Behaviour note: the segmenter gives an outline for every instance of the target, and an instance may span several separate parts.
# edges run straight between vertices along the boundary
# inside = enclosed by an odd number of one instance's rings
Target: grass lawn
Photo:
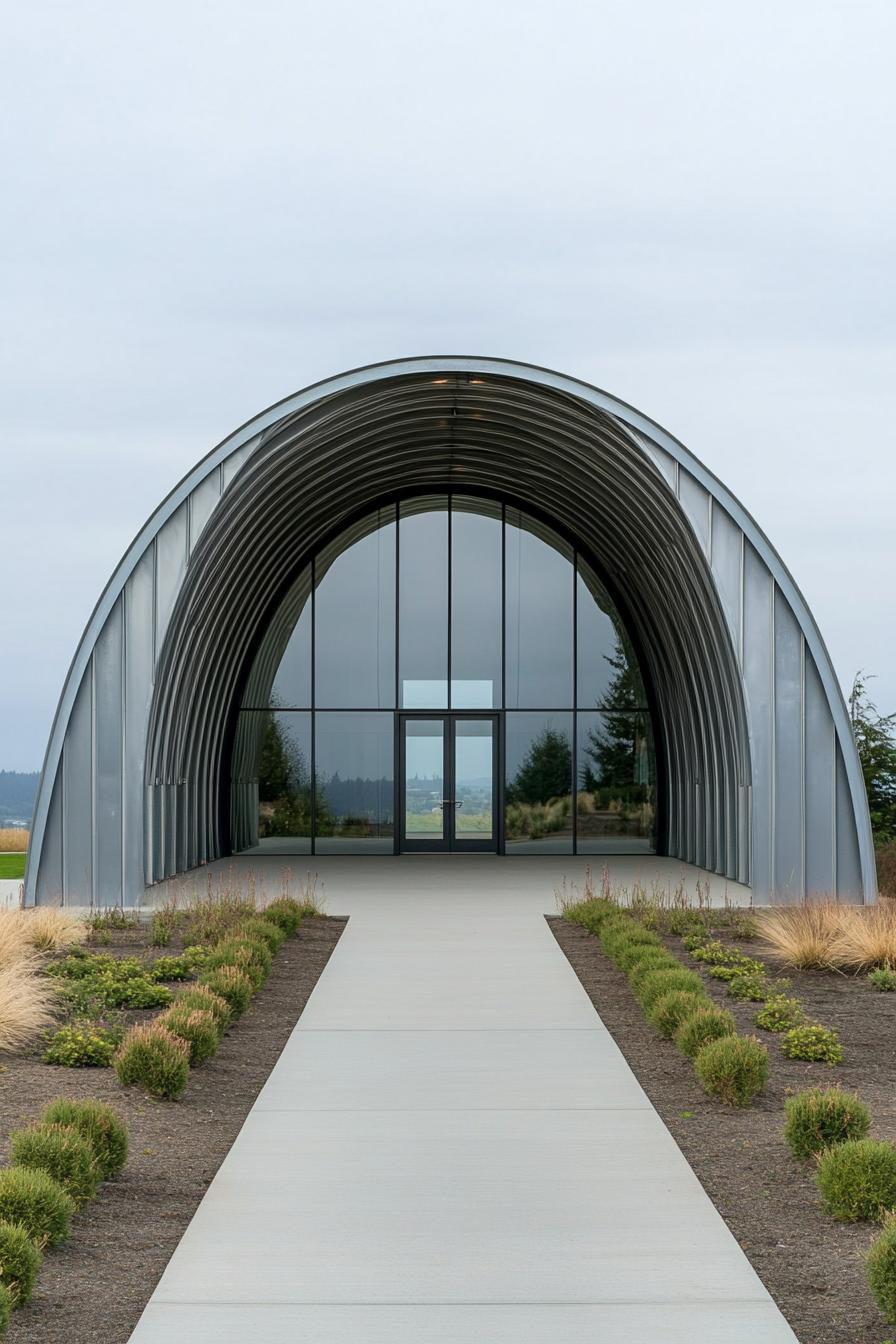
[[[0,853],[0,879],[15,879],[24,877],[26,856],[24,853]]]

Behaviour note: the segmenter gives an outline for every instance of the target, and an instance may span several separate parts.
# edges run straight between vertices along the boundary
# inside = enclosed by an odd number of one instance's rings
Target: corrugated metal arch
[[[304,554],[360,505],[391,492],[466,487],[513,496],[555,518],[596,557],[622,596],[649,664],[665,746],[668,852],[752,885],[760,898],[797,899],[809,890],[837,890],[844,899],[875,899],[874,863],[864,790],[845,707],[819,633],[790,575],[748,514],[680,444],[632,408],[587,385],[545,370],[495,360],[449,357],[376,365],[316,385],[264,413],[218,447],[169,497],[139,535],[95,610],[66,682],[45,760],[26,884],[26,900],[77,899],[82,865],[92,901],[138,900],[144,874],[154,880],[219,855],[226,842],[218,802],[227,786],[226,727],[259,623],[269,616],[270,595]],[[152,639],[139,640],[148,601]]]

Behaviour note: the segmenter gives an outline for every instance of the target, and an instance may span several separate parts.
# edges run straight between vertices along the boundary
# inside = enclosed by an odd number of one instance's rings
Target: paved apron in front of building
[[[552,905],[549,891],[517,883],[513,864],[422,860],[331,867],[329,909],[351,920],[278,1063],[181,1242],[132,1337],[134,1344],[297,1344],[657,1344],[795,1344],[792,1333],[652,1107],[554,941],[542,913]]]

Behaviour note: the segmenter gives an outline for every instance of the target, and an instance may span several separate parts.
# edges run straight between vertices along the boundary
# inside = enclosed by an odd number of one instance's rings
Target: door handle
[[[454,806],[460,809],[463,805],[463,799],[459,800],[454,800]]]

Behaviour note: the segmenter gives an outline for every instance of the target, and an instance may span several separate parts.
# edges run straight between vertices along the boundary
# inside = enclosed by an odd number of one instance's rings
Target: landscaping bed
[[[896,994],[874,993],[865,976],[852,977],[827,971],[783,971],[810,1015],[838,1032],[844,1051],[844,1062],[834,1067],[785,1059],[775,1035],[757,1030],[753,1019],[761,1004],[736,1002],[726,994],[724,983],[704,977],[706,989],[715,1002],[734,1013],[740,1033],[759,1035],[768,1048],[770,1068],[767,1088],[744,1109],[725,1107],[702,1092],[691,1061],[647,1023],[626,976],[604,954],[596,936],[558,916],[548,920],[555,937],[639,1081],[802,1344],[882,1344],[894,1335],[869,1295],[863,1255],[881,1231],[877,1224],[840,1224],[823,1212],[812,1163],[796,1162],[782,1138],[785,1097],[808,1088],[837,1086],[858,1092],[872,1113],[872,1137],[896,1141]],[[680,938],[668,935],[663,941],[677,958],[696,971],[706,969],[686,951]],[[758,943],[744,944],[744,952],[773,966]]]
[[[102,1185],[96,1198],[78,1211],[69,1240],[46,1255],[32,1302],[14,1313],[5,1341],[18,1344],[125,1344],[173,1251],[275,1063],[347,921],[317,916],[303,918],[297,935],[286,942],[276,956],[268,980],[247,1011],[224,1037],[215,1056],[190,1073],[188,1086],[179,1101],[154,1100],[137,1088],[122,1088],[112,1068],[66,1068],[44,1064],[39,1054],[9,1058],[0,1069],[0,1147],[7,1152],[9,1132],[32,1120],[52,1097],[94,1098],[111,1102],[130,1129],[130,1156],[121,1175]],[[129,957],[149,943],[148,927],[113,930],[103,940],[102,951]],[[127,1014],[128,1023],[156,1016],[148,1011]],[[173,949],[158,948],[159,956]]]

